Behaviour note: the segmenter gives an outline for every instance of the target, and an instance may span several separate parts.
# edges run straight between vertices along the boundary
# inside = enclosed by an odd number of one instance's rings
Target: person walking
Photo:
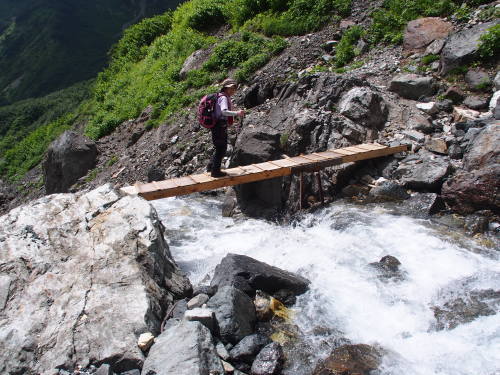
[[[244,110],[234,111],[231,98],[237,91],[238,85],[236,81],[228,78],[222,82],[222,86],[217,98],[217,104],[215,110],[215,114],[217,121],[215,125],[211,130],[212,136],[212,140],[214,147],[214,153],[207,169],[211,172],[211,176],[217,178],[227,176],[227,173],[221,171],[221,166],[222,160],[226,154],[228,140],[227,127],[232,125],[235,117],[243,118],[245,113]]]

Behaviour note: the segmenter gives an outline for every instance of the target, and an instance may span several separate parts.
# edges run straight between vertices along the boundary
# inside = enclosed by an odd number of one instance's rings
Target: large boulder
[[[81,177],[87,174],[87,172],[95,166],[97,155],[97,148],[95,143],[86,137],[73,131],[66,131],[50,145],[43,166],[46,194],[67,192],[69,188]]]
[[[431,77],[422,76],[415,74],[401,74],[394,77],[391,81],[389,86],[389,90],[394,92],[404,98],[408,99],[417,100],[423,97],[426,97],[434,94],[436,89],[434,83],[434,79]]]
[[[224,370],[220,359],[216,351],[210,331],[199,322],[193,322],[183,321],[181,324],[171,327],[156,338],[142,369],[142,374],[169,375],[173,374],[180,375],[207,374],[224,374]]]
[[[380,95],[369,88],[365,87],[355,87],[347,92],[342,98],[339,104],[339,112],[355,122],[367,127],[381,129],[384,125],[387,119],[388,113],[388,109],[384,100]]]
[[[280,134],[273,129],[244,127],[244,129],[237,140],[231,162],[231,166],[242,166],[279,159],[281,154],[280,147]],[[282,208],[283,200],[283,194],[281,178],[241,185],[236,188],[236,194],[238,202],[243,212],[251,216],[258,216],[271,217],[276,214]]]
[[[445,75],[455,68],[465,65],[473,61],[476,56],[480,42],[480,37],[486,33],[488,29],[496,24],[500,21],[491,21],[493,22],[481,23],[469,29],[465,29],[457,33],[451,35],[448,39],[441,53],[440,66],[440,74]]]
[[[263,348],[257,356],[254,361],[251,368],[251,375],[277,375],[281,374],[281,372],[285,358],[281,345],[277,342],[273,342]]]
[[[84,367],[90,363],[108,363],[117,372],[141,368],[145,357],[137,345],[139,335],[146,332],[158,333],[167,308],[174,300],[188,294],[191,288],[189,281],[182,273],[173,260],[164,236],[164,229],[153,207],[141,198],[119,195],[109,184],[84,194],[60,194],[42,198],[27,205],[16,208],[0,219],[0,241],[2,248],[0,255],[0,306],[2,317],[0,332],[0,374],[43,373],[57,368],[73,370],[77,364]]]
[[[439,192],[444,179],[451,173],[452,169],[450,162],[444,158],[437,158],[425,160],[424,158],[421,163],[413,164],[402,163],[395,172],[394,175],[400,178],[402,183],[405,187],[419,191],[435,192]]]
[[[477,91],[488,91],[492,84],[491,80],[487,72],[482,69],[470,69],[466,74],[464,78],[470,90]]]
[[[442,196],[445,201],[453,210],[463,214],[467,214],[472,213],[478,210],[491,210],[497,214],[500,214],[500,165],[496,164],[479,170],[467,171],[463,171],[456,174],[450,179],[445,182],[442,187]]]
[[[403,47],[406,50],[422,49],[426,47],[435,40],[447,37],[453,28],[452,24],[443,20],[438,17],[428,17],[414,20],[408,23],[404,34]]]
[[[207,302],[207,307],[215,312],[218,328],[218,335],[224,343],[230,343],[234,345],[246,336],[253,333],[256,320],[256,316],[255,307],[251,298],[240,290],[230,286],[219,287],[217,293]]]
[[[470,171],[487,167],[491,165],[498,165],[500,162],[500,124],[494,124],[494,123],[487,126],[475,137],[464,158],[464,166],[466,170]]]
[[[308,290],[309,280],[302,277],[269,265],[244,255],[228,254],[215,269],[214,276],[211,282],[212,286],[220,288],[224,286],[231,286],[237,288],[242,291],[251,296],[255,296],[256,290],[261,290],[272,295],[281,290],[289,290],[298,295],[303,293]]]
[[[382,358],[382,353],[374,347],[364,344],[359,344],[355,345],[343,345],[333,350],[329,357],[323,361],[319,363],[312,375],[368,375],[380,366]]]

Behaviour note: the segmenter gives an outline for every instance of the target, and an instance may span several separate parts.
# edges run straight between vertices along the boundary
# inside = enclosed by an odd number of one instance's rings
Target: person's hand
[[[243,110],[241,110],[237,112],[237,116],[242,119],[243,119],[245,115],[245,111]]]

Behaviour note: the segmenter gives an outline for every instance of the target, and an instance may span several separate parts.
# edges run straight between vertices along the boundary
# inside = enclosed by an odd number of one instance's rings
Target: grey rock
[[[463,104],[469,108],[475,110],[479,110],[488,108],[488,100],[482,97],[476,96],[469,96],[464,100]]]
[[[371,189],[368,196],[367,201],[370,202],[377,202],[398,201],[408,199],[410,196],[402,186],[396,183],[389,181],[384,183]]]
[[[230,355],[233,360],[239,362],[244,362],[251,365],[255,357],[260,351],[264,346],[268,345],[271,341],[268,337],[260,334],[253,334],[243,338],[240,342],[238,342],[230,352]]]
[[[185,61],[179,73],[179,76],[181,79],[185,79],[188,73],[193,70],[201,68],[203,64],[210,55],[210,51],[204,50],[197,50],[192,53]]]
[[[199,294],[205,294],[209,296],[209,297],[213,296],[216,292],[217,290],[216,288],[209,285],[200,285],[196,287],[195,287],[193,291],[193,296],[195,296]]]
[[[438,17],[427,17],[413,20],[408,23],[404,34],[403,47],[406,50],[423,49],[436,39],[442,39],[448,36],[448,34],[452,31],[453,27],[451,23],[445,21]]]
[[[449,36],[445,45],[441,53],[441,60],[440,58],[441,67],[440,74],[445,75],[449,73],[453,69],[467,64],[473,61],[476,56],[478,49],[480,37],[488,31],[486,30],[499,22],[500,21],[494,21],[492,22],[482,23],[469,29],[465,29]]]
[[[446,155],[448,150],[447,144],[446,143],[443,139],[437,138],[429,138],[431,139],[427,139],[424,146],[428,150],[435,153],[442,154]]]
[[[227,361],[230,359],[230,355],[228,351],[222,342],[218,342],[216,346],[216,350],[218,355],[224,360]]]
[[[434,128],[428,116],[424,115],[420,113],[414,113],[406,120],[407,126],[409,130],[417,131],[426,134],[430,134],[434,132]]]
[[[464,152],[463,148],[461,147],[457,144],[453,144],[449,146],[448,150],[448,154],[450,158],[458,160],[458,159],[462,159]]]
[[[61,194],[45,197],[14,209],[0,218],[0,237],[7,239],[3,243],[2,273],[11,278],[16,288],[10,292],[8,303],[2,312],[2,324],[0,328],[0,373],[42,373],[58,367],[73,368],[78,364],[87,367],[89,359],[112,365],[114,371],[124,371],[141,367],[145,357],[137,345],[137,335],[144,332],[159,333],[162,320],[168,307],[176,297],[190,292],[190,284],[172,259],[164,234],[164,229],[153,207],[141,198],[129,196],[121,197],[109,184],[89,192],[76,194]]]
[[[475,70],[470,70],[466,73],[465,77],[465,81],[470,89],[476,91],[482,91],[489,90],[491,85],[491,81],[488,75],[484,70],[478,69],[473,69]]]
[[[445,300],[441,304],[432,307],[436,319],[435,330],[449,330],[457,327],[458,325],[471,322],[481,316],[486,316],[495,315],[500,304],[500,291],[496,291],[488,289],[486,290],[460,291],[458,296],[453,296],[453,299]]]
[[[460,104],[463,100],[465,95],[464,93],[459,87],[455,86],[450,86],[446,91],[443,96],[448,99],[449,99],[455,104]]]
[[[495,90],[500,90],[500,72],[499,70],[496,74],[493,82]]]
[[[256,319],[255,310],[252,299],[240,290],[230,286],[219,286],[217,293],[211,298],[207,304],[208,307],[215,312],[218,328],[219,336],[224,343],[229,343],[236,344],[244,337],[253,333]]]
[[[453,102],[449,99],[442,99],[444,100],[440,100],[436,101],[436,106],[439,111],[447,112],[449,113],[453,111]]]
[[[97,157],[97,147],[95,143],[86,137],[73,131],[66,131],[49,146],[43,165],[45,188],[47,194],[68,192],[69,188],[81,177],[87,174],[87,172],[95,166]]]
[[[377,348],[364,344],[359,344],[355,345],[343,345],[334,349],[329,357],[319,363],[313,373],[313,375],[321,375],[323,374],[338,373],[337,369],[342,369],[342,373],[368,375],[379,367],[382,361],[382,357],[383,353]]]
[[[180,375],[207,374],[224,374],[223,367],[215,349],[210,331],[199,322],[191,322],[185,321],[180,324],[165,331],[156,339],[155,343],[151,349],[142,369],[142,374],[169,375],[173,374]]]
[[[425,138],[426,139],[424,134],[417,131],[414,131],[411,130],[407,131],[403,131],[402,134],[407,138],[420,144],[422,144],[425,142]]]
[[[428,55],[435,55],[440,54],[445,44],[445,39],[437,39],[428,45],[425,51],[425,54]]]
[[[132,370],[126,371],[119,374],[120,375],[141,375],[140,372],[141,374],[140,370],[136,369],[134,369]]]
[[[382,129],[387,119],[388,113],[388,108],[383,98],[379,94],[368,88],[364,87],[355,87],[347,92],[342,98],[339,104],[339,112],[355,122],[367,127]]]
[[[102,364],[97,370],[95,373],[95,375],[112,375],[113,373],[109,364]]]
[[[12,282],[12,278],[6,275],[0,275],[0,311],[2,310],[6,307],[9,295],[11,282]]]
[[[404,98],[409,99],[417,100],[421,98],[433,95],[436,89],[433,78],[431,77],[421,76],[414,74],[402,74],[397,76],[392,79],[389,86],[389,90],[394,92]]]
[[[156,166],[151,166],[148,171],[147,174],[148,182],[159,181],[161,181],[165,179],[165,172],[163,168]]]
[[[500,163],[500,124],[491,124],[481,130],[479,134],[475,137],[464,158],[464,165],[465,169],[470,171],[483,168],[491,165]]]
[[[259,289],[271,295],[282,289],[289,290],[296,294],[302,294],[308,290],[309,280],[294,274],[269,265],[244,255],[232,254],[231,253],[222,259],[221,263],[217,266],[214,272],[214,276],[211,282],[212,286],[220,288],[226,286],[231,286],[237,288],[250,296],[255,296],[255,291]]]
[[[480,233],[483,233],[487,231],[489,227],[489,220],[487,217],[480,215],[468,215],[465,219],[465,224],[464,226],[467,232],[473,235]]]
[[[214,312],[210,309],[206,308],[195,308],[185,312],[184,319],[188,321],[198,321],[210,330],[210,331],[215,333],[215,326],[216,328],[215,320],[215,316]]]
[[[285,359],[282,347],[279,343],[273,342],[263,348],[257,356],[255,360],[252,365],[251,372],[252,375],[280,375]]]
[[[439,191],[444,179],[450,174],[452,169],[449,161],[437,157],[435,160],[425,160],[421,163],[413,165],[400,165],[394,174],[401,177],[401,182],[408,188],[420,191],[435,192]]]
[[[192,309],[200,307],[204,304],[209,300],[209,296],[205,294],[200,293],[187,302],[187,307],[189,310]]]
[[[445,208],[444,202],[438,194],[434,193],[418,193],[412,195],[409,199],[404,202],[402,209],[404,213],[414,216],[421,216],[426,217],[437,213]]]

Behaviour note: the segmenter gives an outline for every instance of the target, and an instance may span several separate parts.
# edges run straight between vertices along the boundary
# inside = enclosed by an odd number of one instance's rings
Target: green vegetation
[[[481,43],[479,47],[479,56],[484,60],[495,58],[500,54],[500,24],[490,27],[485,34],[483,34],[480,38]]]
[[[385,0],[382,7],[372,13],[373,23],[369,31],[369,38],[373,43],[377,43],[381,42],[398,44],[402,42],[404,29],[409,21],[422,17],[433,17],[431,16],[441,17],[448,16],[458,11],[460,13],[460,7],[465,4],[464,8],[469,6],[471,7],[490,2],[488,0]]]
[[[106,166],[109,167],[110,167],[115,164],[118,160],[118,156],[114,155],[106,162]]]
[[[154,21],[146,20],[128,30],[112,51],[110,67],[99,75],[95,85],[93,97],[87,107],[86,113],[90,119],[85,133],[95,139],[110,133],[123,121],[137,116],[148,104],[154,107],[152,118],[146,126],[151,127],[168,121],[171,116],[183,108],[192,104],[202,96],[215,90],[214,84],[230,73],[240,82],[248,81],[254,72],[262,67],[288,44],[281,36],[299,34],[315,30],[333,17],[349,13],[351,0],[322,0],[315,2],[300,0],[234,0],[230,1],[216,0],[192,0],[179,6],[175,12],[157,17]],[[186,58],[198,49],[211,49],[211,55],[203,66],[181,77],[179,73]],[[234,34],[225,40],[209,35],[211,31],[226,23],[231,25]]]
[[[363,34],[363,29],[359,26],[352,26],[344,33],[336,49],[335,63],[338,68],[342,67],[350,62],[353,58],[359,54],[355,47],[356,44]]]
[[[421,61],[422,64],[427,65],[431,64],[431,63],[436,61],[440,59],[440,57],[439,55],[429,54],[431,55],[424,56]]]
[[[3,157],[0,161],[0,175],[4,175],[11,180],[15,180],[23,176],[29,170],[38,164],[42,159],[44,153],[51,142],[63,132],[68,129],[75,119],[70,115],[66,115],[46,125],[42,125],[28,135],[19,142],[15,144],[5,152]]]

